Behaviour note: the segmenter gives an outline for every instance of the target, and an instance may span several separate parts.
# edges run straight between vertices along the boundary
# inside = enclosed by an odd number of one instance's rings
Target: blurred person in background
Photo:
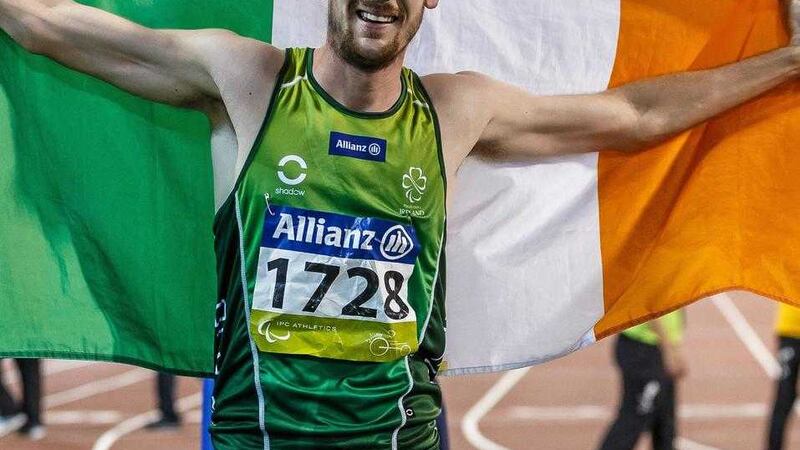
[[[778,351],[777,358],[779,362],[781,371],[776,382],[776,388],[773,407],[767,439],[767,449],[772,450],[779,450],[784,449],[784,443],[785,427],[793,407],[797,394],[798,366],[800,366],[800,309],[780,303],[775,330],[778,338]]]
[[[41,420],[41,359],[14,359],[19,370],[22,384],[22,396],[21,403],[16,403],[2,383],[2,360],[0,360],[0,437],[14,430],[32,440],[39,440],[45,437],[45,430]]]
[[[681,343],[685,326],[685,319],[683,311],[677,311],[653,321],[633,327],[623,332],[616,341],[615,350],[616,361],[622,376],[622,394],[616,419],[609,428],[600,448],[604,450],[633,450],[643,432],[650,432],[654,450],[673,450],[676,433],[676,381],[684,376],[687,371]]]
[[[176,429],[180,427],[181,419],[174,407],[175,396],[176,377],[171,374],[159,372],[157,376],[157,386],[158,406],[160,413],[160,419],[147,425],[145,429],[152,430],[159,430]]]

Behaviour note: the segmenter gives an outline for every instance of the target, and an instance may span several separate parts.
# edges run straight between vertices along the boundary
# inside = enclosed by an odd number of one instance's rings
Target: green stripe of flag
[[[198,376],[211,373],[216,280],[211,233],[213,212],[208,122],[199,114],[143,101],[101,82],[63,68],[47,60],[26,53],[0,33],[0,259],[0,355],[98,359],[132,363]],[[168,0],[149,2],[122,0],[94,0],[82,2],[103,8],[148,26],[163,28],[226,28],[264,41],[272,38],[272,0],[242,0],[237,2]]]

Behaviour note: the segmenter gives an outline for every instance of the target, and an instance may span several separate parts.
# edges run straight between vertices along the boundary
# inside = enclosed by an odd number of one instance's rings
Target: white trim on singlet
[[[301,76],[299,75],[292,80],[281,85],[280,88],[281,90],[292,87],[303,81],[308,79],[307,76]]]
[[[434,306],[436,287],[438,281],[445,244],[444,239],[446,231],[447,217],[445,213],[443,229],[440,238],[440,243],[435,274],[431,286],[431,291],[428,311],[427,316],[418,339],[418,345],[421,347],[426,335]],[[398,450],[398,441],[399,431],[404,427],[407,422],[407,417],[403,402],[413,389],[414,384],[414,380],[409,363],[409,355],[404,360],[409,383],[409,389],[398,399],[398,405],[401,415],[401,423],[393,432],[391,445],[393,450]],[[430,109],[429,105],[423,103],[415,100],[414,104],[420,103],[418,106]],[[437,149],[439,144],[437,141]]]
[[[426,109],[430,109],[430,106],[426,103],[423,102],[419,100],[414,100],[412,103],[417,106]]]
[[[424,109],[430,109],[430,105],[429,104],[418,99],[412,101],[412,104],[418,107],[420,107]],[[407,94],[408,92],[409,96],[413,96],[415,94],[414,93],[411,88],[407,89]]]
[[[243,297],[248,339],[250,344],[251,353],[254,373],[254,381],[258,402],[259,428],[262,433],[263,439],[263,450],[270,450],[270,441],[269,436],[266,430],[265,419],[265,401],[259,375],[259,361],[258,350],[253,339],[249,331],[249,326],[251,318],[245,262],[243,226],[242,225],[240,203],[238,197],[234,192],[235,198],[235,206],[237,223],[239,235],[240,262]]]
[[[428,313],[422,329],[420,333],[418,341],[420,346],[421,346],[426,336],[434,305],[436,290],[436,286],[438,281],[440,268],[441,268],[442,254],[444,250],[444,238],[446,230],[446,226],[444,224],[440,240],[440,244],[439,253],[437,259],[437,265],[436,270],[431,287],[431,292]],[[446,214],[444,222],[446,224]]]
[[[391,442],[392,450],[398,450],[398,438],[399,432],[405,425],[407,421],[407,417],[403,402],[406,396],[412,391],[414,384],[414,380],[410,368],[408,356],[405,356],[404,362],[409,383],[409,386],[407,390],[398,400],[398,406],[401,416],[401,423],[393,432]]]

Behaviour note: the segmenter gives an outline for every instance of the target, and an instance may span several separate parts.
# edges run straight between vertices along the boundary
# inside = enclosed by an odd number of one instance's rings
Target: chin
[[[354,66],[366,71],[376,71],[385,68],[393,63],[400,53],[396,42],[385,42],[381,40],[363,38],[361,39],[356,39],[337,49],[340,56],[346,61]]]
[[[364,39],[356,41],[356,50],[360,57],[369,60],[381,61],[387,58],[393,58],[395,52],[393,44],[375,40],[373,39]]]

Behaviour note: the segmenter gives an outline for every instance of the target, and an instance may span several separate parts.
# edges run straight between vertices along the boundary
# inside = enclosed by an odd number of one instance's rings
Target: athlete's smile
[[[328,0],[328,40],[333,50],[342,59],[354,67],[370,72],[385,68],[404,54],[405,49],[418,31],[426,8],[433,9],[438,0]]]
[[[395,22],[398,17],[394,15],[379,15],[375,14],[362,10],[358,10],[357,15],[362,21],[375,24],[390,24]]]
[[[387,2],[360,2],[354,7],[355,15],[360,21],[368,26],[375,26],[379,27],[394,24],[400,22],[402,18],[402,12],[399,7]]]
[[[363,20],[364,22],[375,23],[393,23],[397,20],[397,16],[388,16],[373,14],[370,12],[359,9],[356,13],[359,19]]]

